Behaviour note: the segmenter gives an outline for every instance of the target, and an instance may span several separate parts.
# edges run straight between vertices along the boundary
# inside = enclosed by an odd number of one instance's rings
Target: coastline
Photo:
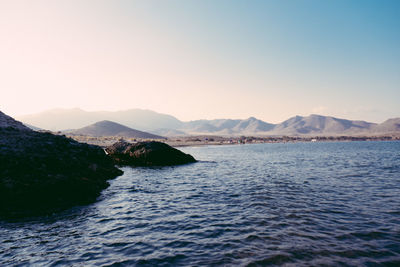
[[[396,134],[373,136],[288,136],[266,137],[243,136],[237,137],[209,136],[204,135],[200,136],[191,136],[171,137],[166,140],[140,139],[138,138],[126,138],[119,136],[111,136],[101,137],[68,135],[66,136],[79,142],[91,144],[100,146],[104,148],[122,140],[132,143],[143,141],[161,141],[173,147],[185,147],[208,146],[231,145],[253,144],[268,143],[286,143],[309,142],[340,142],[363,141],[400,141],[400,135],[396,133]]]

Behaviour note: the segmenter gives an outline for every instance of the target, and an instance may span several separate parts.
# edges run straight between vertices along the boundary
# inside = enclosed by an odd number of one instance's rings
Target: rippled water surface
[[[400,142],[349,142],[345,143],[309,143],[195,147],[181,148],[185,152],[190,153],[202,162],[176,167],[154,168],[123,168],[125,174],[111,181],[111,186],[103,192],[98,201],[92,205],[74,208],[52,216],[26,219],[22,221],[0,221],[0,265],[68,265],[167,266],[238,265],[263,266],[267,265],[312,266],[326,265],[373,266],[379,265],[400,266]]]

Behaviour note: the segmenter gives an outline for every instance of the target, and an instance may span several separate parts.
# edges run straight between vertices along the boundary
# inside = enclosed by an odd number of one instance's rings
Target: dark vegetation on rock
[[[113,158],[115,163],[119,165],[142,166],[167,166],[184,164],[196,162],[196,160],[192,156],[174,148],[164,143],[155,141],[147,142],[140,142],[132,144],[122,141],[120,141],[105,149],[106,151],[111,158]]]
[[[77,205],[90,203],[98,197],[101,191],[109,185],[107,180],[122,174],[122,171],[116,168],[113,162],[100,147],[79,143],[63,136],[58,136],[48,133],[35,132],[27,128],[15,127],[10,123],[0,126],[0,216],[18,216],[42,214],[66,208]],[[0,117],[9,117],[1,113]]]

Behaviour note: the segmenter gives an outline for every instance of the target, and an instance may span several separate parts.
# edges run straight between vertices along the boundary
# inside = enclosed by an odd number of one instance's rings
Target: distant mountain
[[[9,127],[14,128],[20,130],[25,130],[30,131],[31,129],[24,125],[20,122],[7,115],[0,111],[0,128],[5,128]]]
[[[376,124],[363,121],[354,121],[336,118],[327,116],[315,115],[311,115],[306,117],[298,116],[293,117],[275,126],[271,133],[279,135],[325,135],[348,134],[356,134],[366,132],[376,125]]]
[[[165,129],[158,129],[153,132],[159,135],[168,137],[177,136],[183,136],[187,135],[184,131],[172,129],[167,129],[163,128]]]
[[[97,137],[106,136],[117,136],[129,138],[155,139],[167,139],[164,137],[145,132],[136,130],[114,122],[106,120],[104,120],[76,130],[66,131],[70,134],[81,135],[93,136]]]
[[[34,125],[43,129],[54,130],[76,129],[81,128],[99,121],[107,120],[124,125],[127,127],[159,135],[167,136],[190,135],[289,135],[297,136],[302,135],[359,135],[363,134],[368,135],[375,134],[396,133],[400,133],[400,118],[391,119],[379,124],[362,121],[347,120],[328,116],[315,115],[305,116],[296,116],[278,124],[273,124],[262,121],[252,117],[243,120],[234,119],[199,120],[183,122],[172,116],[148,110],[132,109],[123,111],[109,112],[102,111],[90,112],[84,111],[80,109],[55,109],[32,115],[17,117],[26,124]]]
[[[139,129],[143,131],[150,131],[163,128],[172,129],[177,129],[181,127],[182,122],[172,116],[155,112],[149,110],[133,109],[122,111],[111,112],[107,111],[100,111],[90,112],[79,109],[54,109],[30,115],[19,116],[18,119],[27,124],[34,125],[43,129],[55,131],[80,128],[99,121],[108,120],[122,124],[132,128]]]
[[[52,109],[44,112],[28,115],[15,117],[19,120],[26,124],[33,125],[40,128],[47,130],[56,131],[68,129],[75,129],[83,127],[103,119],[97,119],[97,114],[93,114],[89,112],[84,111],[80,109]]]
[[[230,134],[234,135],[241,134],[255,134],[261,132],[265,132],[273,129],[275,125],[268,123],[264,122],[253,117],[243,120],[222,119],[212,120],[199,120],[187,122],[183,124],[183,128],[181,129],[187,133],[194,134],[207,134],[226,135]]]
[[[372,132],[379,133],[389,133],[400,132],[400,118],[392,118],[394,119],[389,119],[384,122],[380,124],[376,125],[372,128]]]
[[[243,120],[233,128],[234,131],[247,133],[248,132],[258,133],[259,132],[264,132],[272,130],[275,126],[274,124],[267,123],[263,121],[257,119],[253,117],[250,117],[249,119]]]

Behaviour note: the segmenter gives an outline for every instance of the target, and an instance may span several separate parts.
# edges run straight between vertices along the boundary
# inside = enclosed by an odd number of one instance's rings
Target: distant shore
[[[342,141],[340,142],[357,141],[400,141],[400,134],[394,134],[392,135],[374,136],[289,136],[267,137],[239,136],[241,137],[207,136],[205,135],[197,136],[192,136],[172,137],[165,140],[156,140],[159,141],[164,142],[173,147],[199,146],[212,145],[224,145],[247,144],[272,143],[283,143],[306,142],[335,142]],[[97,145],[102,147],[106,147],[111,145],[118,141],[123,140],[134,143],[140,141],[150,141],[150,139],[130,138],[126,138],[118,136],[98,137],[79,135],[68,135],[66,136],[80,142]]]
[[[334,137],[330,136],[326,137],[290,137],[286,136],[280,137],[236,137],[230,138],[220,137],[211,137],[195,137],[175,138],[171,138],[165,141],[165,142],[174,147],[196,146],[213,145],[234,145],[249,144],[272,143],[284,143],[307,142],[338,142],[361,141],[400,141],[400,136],[373,136],[365,137],[343,136],[338,136]]]

